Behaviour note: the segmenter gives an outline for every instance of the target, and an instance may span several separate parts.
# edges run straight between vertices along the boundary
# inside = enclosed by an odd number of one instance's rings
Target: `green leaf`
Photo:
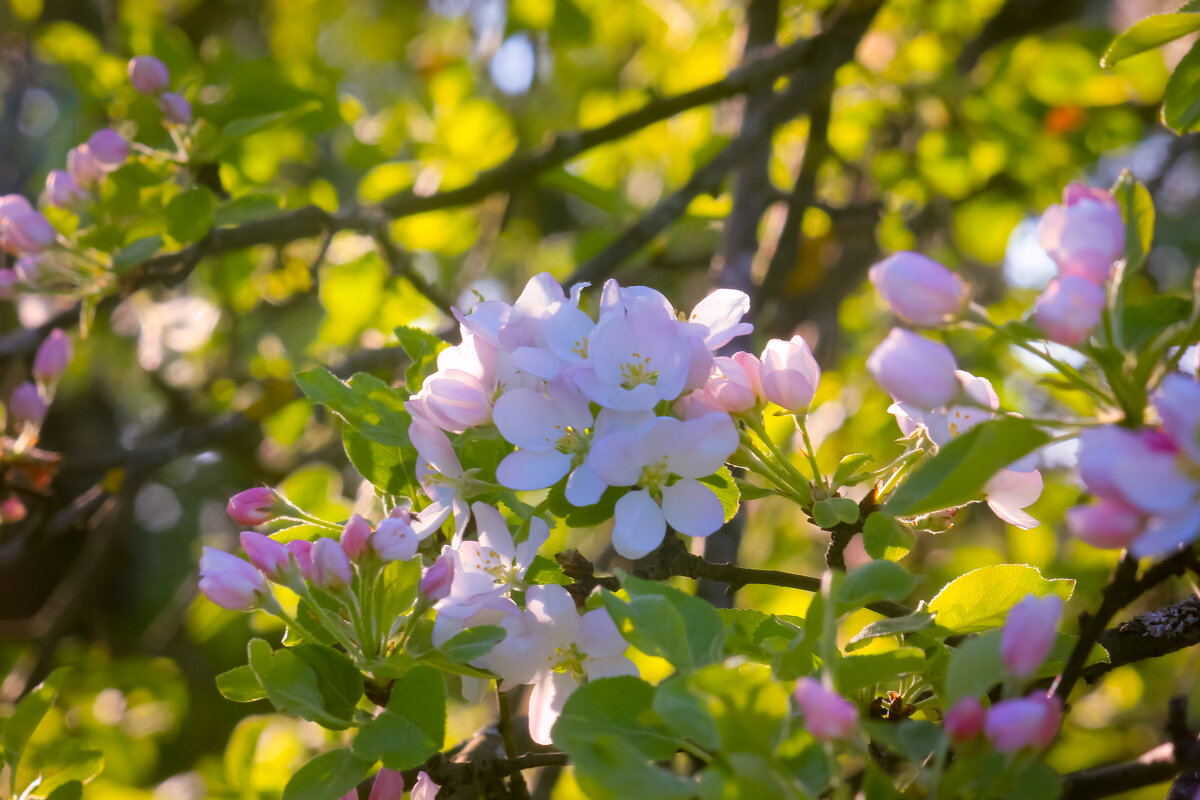
[[[102,771],[104,764],[104,756],[99,750],[89,747],[87,743],[78,739],[63,738],[52,742],[44,749],[37,749],[36,768],[24,763],[18,771],[18,782],[27,785],[37,778],[41,779],[36,790],[37,797],[54,792],[57,788],[77,782],[86,783]]]
[[[874,512],[865,521],[862,536],[865,550],[872,558],[899,561],[909,554],[916,543],[916,536],[911,527],[885,514]]]
[[[947,708],[967,696],[981,697],[997,684],[1005,680],[1007,674],[1001,655],[1001,631],[987,632],[967,640],[952,650],[945,677],[944,704]]]
[[[308,100],[288,110],[233,120],[222,129],[222,139],[228,143],[273,126],[291,123],[308,114],[321,108],[321,104],[315,100]]]
[[[847,644],[846,650],[851,651],[863,647],[872,639],[888,636],[895,636],[924,630],[932,626],[934,621],[933,615],[925,611],[918,611],[906,616],[874,621],[863,627]]]
[[[607,735],[624,740],[645,759],[658,760],[669,758],[683,741],[667,727],[653,708],[655,688],[642,679],[630,675],[592,680],[576,689],[568,698],[552,732],[555,745],[572,755],[588,750],[595,737]]]
[[[216,684],[219,691],[225,698],[234,702],[250,702],[266,698],[267,694],[258,679],[248,664],[232,669],[220,674],[216,678]]]
[[[1200,122],[1200,42],[1197,42],[1181,60],[1168,80],[1164,95],[1162,118],[1165,125],[1181,135],[1195,130]]]
[[[318,644],[300,644],[289,649],[317,674],[319,688],[324,700],[324,708],[338,718],[350,718],[364,692],[363,677],[354,663],[347,655],[330,647]]]
[[[632,600],[626,604],[610,592],[603,591],[603,602],[626,639],[644,652],[665,658],[682,671],[712,663],[721,657],[725,633],[724,623],[712,605],[702,599],[657,582],[626,576],[622,583]]]
[[[917,468],[892,495],[884,505],[883,511],[891,516],[908,517],[962,505],[981,498],[984,485],[998,472],[1049,441],[1051,437],[1029,420],[1010,416],[1004,416],[983,423],[946,444],[937,454]]]
[[[814,502],[812,517],[817,526],[825,530],[831,529],[840,523],[852,524],[859,519],[859,508],[857,503],[849,498],[839,497],[831,497]]]
[[[453,636],[437,649],[449,660],[461,663],[468,663],[489,653],[506,635],[505,629],[496,625],[484,625],[466,629]]]
[[[78,780],[69,780],[56,788],[46,796],[46,800],[82,800],[83,784]]]
[[[588,745],[571,753],[576,779],[585,796],[594,800],[628,800],[632,798],[654,798],[658,800],[668,800],[694,797],[698,787],[694,782],[676,775],[641,758],[637,748],[619,736],[610,734],[597,734]]]
[[[256,191],[235,198],[214,210],[213,225],[217,227],[236,225],[276,214],[282,206],[281,197],[273,192],[261,191]]]
[[[711,750],[716,750],[721,746],[720,735],[712,715],[700,698],[689,689],[686,679],[681,676],[676,676],[660,684],[656,689],[652,706],[669,728],[680,737],[691,740],[702,747]]]
[[[164,242],[159,234],[138,239],[128,244],[118,251],[113,260],[113,270],[118,274],[123,274],[147,260],[159,250]]]
[[[598,502],[590,506],[576,507],[565,498],[565,478],[553,486],[547,496],[547,507],[550,513],[562,520],[568,527],[575,528],[593,527],[604,523],[612,518],[617,500],[629,490],[625,487],[607,487]]]
[[[179,242],[191,242],[199,240],[207,234],[212,226],[216,201],[212,191],[203,186],[193,186],[172,198],[166,206],[167,228],[169,234]]]
[[[58,692],[70,672],[64,667],[56,670],[44,679],[41,683],[18,702],[0,732],[0,742],[3,746],[4,760],[15,769],[25,748],[36,729],[50,709]]]
[[[342,431],[345,450],[350,461],[361,475],[382,492],[395,495],[415,493],[418,484],[412,470],[416,459],[405,460],[404,449],[378,443],[347,427]]]
[[[833,482],[835,487],[846,485],[855,485],[866,479],[867,474],[860,474],[859,470],[867,463],[874,460],[869,454],[863,453],[844,455],[834,473]]]
[[[283,713],[308,719],[333,730],[340,730],[350,727],[352,715],[337,698],[336,693],[327,699],[316,671],[292,649],[285,648],[273,653],[269,644],[260,638],[249,642],[249,665],[264,688],[271,703]],[[313,647],[322,647],[318,645],[307,645]]]
[[[971,571],[948,583],[929,604],[929,611],[935,614],[937,626],[959,633],[972,633],[1000,626],[1010,608],[1029,594],[1039,597],[1054,593],[1066,600],[1071,597],[1075,582],[1070,579],[1045,579],[1035,567],[1015,564],[988,565]]]
[[[319,755],[294,774],[283,791],[282,800],[329,800],[340,797],[352,790],[366,777],[373,763],[357,756],[350,749],[339,749]]]
[[[1125,170],[1112,188],[1112,193],[1120,209],[1125,228],[1125,243],[1123,258],[1125,263],[1121,276],[1121,283],[1126,284],[1142,267],[1152,245],[1155,222],[1155,212],[1152,199],[1149,192],[1143,184],[1135,178],[1129,170]]]
[[[556,561],[541,555],[536,555],[532,561],[525,575],[525,581],[530,584],[547,584],[570,585],[574,583],[572,579],[567,577]]]
[[[942,727],[927,721],[909,719],[897,723],[893,721],[869,720],[863,723],[872,741],[883,744],[913,764],[921,764],[938,746],[942,737]]]
[[[340,417],[352,428],[365,437],[379,444],[411,449],[408,433],[411,417],[404,408],[404,399],[383,381],[368,373],[357,373],[347,382],[341,381],[324,368],[315,368],[295,375],[295,379],[304,394],[312,401],[326,406]]]
[[[1126,58],[1158,47],[1194,32],[1200,30],[1200,13],[1183,12],[1150,16],[1138,22],[1116,37],[1102,58],[1101,65],[1107,68]]]
[[[436,359],[439,353],[448,347],[447,343],[433,334],[420,329],[408,326],[399,326],[395,330],[400,346],[409,357],[411,361],[405,372],[405,386],[412,392],[417,391],[425,378],[436,369]]]
[[[894,650],[877,653],[858,654],[846,656],[838,661],[835,676],[837,688],[843,694],[852,696],[860,691],[881,683],[890,683],[897,680],[899,676],[922,671],[925,665],[925,655],[921,649],[913,647],[902,647]]]
[[[880,600],[898,601],[908,597],[920,582],[921,578],[908,572],[894,562],[883,560],[876,560],[863,565],[846,574],[840,585],[837,595],[839,610],[843,613],[847,610],[860,608]]]
[[[732,476],[728,468],[723,466],[718,472],[710,476],[700,479],[700,483],[709,487],[721,502],[724,512],[724,521],[729,522],[736,514],[739,506],[740,492],[737,483]]]
[[[445,737],[446,711],[445,682],[440,672],[428,666],[418,665],[410,670],[393,685],[387,708],[378,716],[359,730],[352,747],[355,754],[369,762],[381,760],[389,769],[402,770],[418,766],[441,749]]]

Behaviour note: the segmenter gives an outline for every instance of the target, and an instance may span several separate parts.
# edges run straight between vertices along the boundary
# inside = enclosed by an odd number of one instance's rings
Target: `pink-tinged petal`
[[[944,727],[952,742],[960,744],[970,740],[982,732],[985,722],[985,711],[980,700],[972,696],[968,696],[961,699],[944,714]]]
[[[920,254],[911,252],[899,252],[872,267],[869,272],[869,279],[896,315],[913,325],[936,326],[950,321],[962,311],[969,294],[968,288],[963,279],[940,264]]]
[[[1177,447],[1186,453],[1192,461],[1200,462],[1200,382],[1194,379],[1179,373],[1171,373],[1164,377],[1158,390],[1153,397],[1153,403],[1163,421],[1163,429]]]
[[[588,659],[584,665],[589,679],[596,679],[608,677],[629,676],[638,677],[640,674],[637,667],[632,660],[624,656],[612,656],[614,657],[592,658]]]
[[[1095,547],[1105,549],[1125,549],[1142,534],[1144,526],[1143,514],[1119,500],[1102,498],[1096,504],[1073,507],[1066,512],[1067,529],[1076,537]]]
[[[573,505],[580,507],[590,506],[598,502],[607,486],[586,462],[573,470],[568,477],[565,487],[565,498]]]
[[[579,615],[573,599],[564,587],[556,584],[539,584],[530,587],[526,593],[526,610],[538,623],[562,627],[573,632],[579,626]]]
[[[411,800],[435,800],[441,788],[434,783],[430,776],[424,771],[420,771],[411,793]]]
[[[611,409],[602,409],[596,417],[593,430],[596,438],[622,431],[632,433],[639,434],[651,428],[659,418],[651,411],[622,411]]]
[[[564,362],[577,363],[584,360],[588,351],[588,339],[596,323],[585,313],[576,307],[564,306],[541,321],[541,330],[552,353]]]
[[[639,456],[638,439],[630,433],[619,432],[613,434],[596,438],[590,450],[587,463],[599,478],[608,485],[615,486],[633,485],[639,480],[644,462]]]
[[[565,434],[563,416],[553,401],[545,396],[529,389],[519,388],[508,391],[496,401],[492,416],[493,421],[505,439],[518,447],[535,451],[551,451]]]
[[[885,339],[868,357],[866,364],[876,381],[898,401],[911,404],[923,409],[933,409],[946,406],[961,389],[955,372],[957,368],[953,353],[943,343],[932,341],[902,328],[893,328]],[[767,365],[764,358],[764,372]]]
[[[651,552],[660,545],[664,537],[666,524],[662,511],[646,490],[629,492],[618,500],[614,510],[614,525],[612,533],[613,546],[621,556],[631,559],[641,558]]]
[[[688,536],[706,536],[716,531],[724,523],[724,512],[722,504],[710,488],[695,480],[686,478],[662,489],[663,503],[662,510],[667,522],[676,530]]]
[[[996,516],[1006,523],[1023,530],[1027,530],[1037,527],[1039,521],[1019,507],[1009,506],[989,499],[987,504]]]
[[[515,547],[507,523],[497,508],[482,502],[474,502],[472,506],[481,545],[489,547],[506,559],[510,561],[515,557]]]
[[[530,523],[527,539],[516,546],[516,556],[515,561],[519,577],[523,578],[526,571],[536,556],[540,547],[549,539],[549,528],[546,522],[540,517],[534,517]]]
[[[1136,557],[1162,556],[1173,552],[1195,540],[1200,532],[1200,506],[1195,506],[1171,515],[1153,518],[1147,526],[1144,533],[1134,542],[1131,551]]]
[[[512,351],[511,362],[515,368],[545,380],[551,379],[559,375],[565,367],[564,361],[548,349],[530,346],[521,346]]]
[[[450,477],[461,477],[463,473],[461,464],[446,434],[431,423],[414,415],[409,430],[410,438],[419,455],[441,474]]]
[[[420,541],[425,539],[442,525],[452,512],[452,507],[436,501],[421,511],[412,519],[411,526]]]
[[[974,375],[964,370],[957,370],[956,375],[966,394],[977,403],[995,411],[999,408],[999,398],[991,382],[986,378]]]
[[[1179,462],[1175,454],[1163,452],[1153,452],[1144,447],[1132,453],[1130,458],[1113,465],[1112,472],[1121,493],[1130,504],[1152,514],[1161,515],[1170,514],[1194,503],[1200,486],[1179,468]]]
[[[549,745],[553,743],[551,732],[554,725],[561,713],[566,700],[577,687],[576,681],[566,673],[550,672],[541,676],[534,685],[529,702],[529,733],[534,742],[541,745]]]
[[[1056,595],[1052,594],[1042,597],[1028,595],[1010,609],[1002,633],[1001,655],[1008,673],[1018,678],[1026,679],[1033,676],[1049,654],[1054,643],[1063,607],[1062,599]]]
[[[704,325],[709,330],[704,342],[710,349],[717,350],[737,336],[748,334],[753,331],[753,325],[739,322],[750,309],[750,298],[744,292],[725,288],[712,291],[693,308],[688,321]]]
[[[587,653],[593,660],[622,656],[630,645],[621,635],[607,610],[600,608],[588,612],[582,615],[579,628],[579,643],[581,651]],[[596,677],[588,667],[589,676]]]
[[[1036,470],[1029,472],[1018,472],[1011,470],[1002,470],[985,484],[984,491],[989,506],[1002,519],[1022,529],[1030,529],[1038,524],[1037,520],[1021,510],[1036,501],[1040,495],[1043,487],[1042,475]]]
[[[553,485],[567,473],[572,463],[572,457],[558,451],[538,452],[530,450],[518,450],[504,457],[497,469],[496,476],[499,483],[508,488],[519,491],[541,489]]]
[[[728,414],[721,412],[714,412],[697,418],[676,424],[677,432],[666,451],[670,456],[670,468],[672,472],[686,478],[702,478],[716,473],[738,447],[739,439],[736,426]]]
[[[549,381],[547,385],[547,392],[549,397],[562,421],[580,431],[593,427],[593,415],[590,409],[588,400],[580,391],[572,379],[568,376],[564,375]]]

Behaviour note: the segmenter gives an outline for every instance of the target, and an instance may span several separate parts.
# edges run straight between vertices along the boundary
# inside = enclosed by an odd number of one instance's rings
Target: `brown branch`
[[[1121,666],[1152,658],[1157,658],[1200,643],[1200,599],[1194,596],[1173,604],[1141,614],[1113,628],[1105,630],[1097,639],[1109,654],[1109,662],[1089,665],[1083,672],[1083,678],[1089,683],[1093,683],[1109,671]]]
[[[450,300],[436,287],[431,284],[416,270],[408,253],[400,248],[395,242],[388,231],[386,222],[381,221],[373,230],[372,235],[382,256],[392,272],[403,276],[419,293],[423,295],[448,317],[453,317],[453,309]]]

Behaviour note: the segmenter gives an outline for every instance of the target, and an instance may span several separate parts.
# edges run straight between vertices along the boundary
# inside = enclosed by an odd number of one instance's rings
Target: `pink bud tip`
[[[256,606],[267,590],[263,575],[248,562],[231,554],[206,546],[200,561],[200,589],[212,602],[226,609],[235,611],[248,610]]]
[[[825,688],[820,682],[811,678],[805,677],[798,681],[793,695],[804,717],[805,724],[809,731],[816,739],[825,741],[849,738],[857,728],[859,715],[854,705],[837,693]]]
[[[351,562],[336,540],[328,537],[321,537],[312,546],[312,582],[322,588],[335,589],[348,585],[352,581],[353,571]]]
[[[349,558],[356,561],[363,557],[367,552],[372,530],[370,523],[359,514],[354,514],[344,527],[339,541],[343,550]]]
[[[164,92],[159,99],[164,118],[168,122],[186,126],[192,122],[193,116],[191,105],[182,95],[172,92]]]
[[[1096,504],[1077,506],[1067,511],[1066,518],[1067,527],[1071,534],[1092,546],[1103,549],[1126,549],[1142,534],[1146,521],[1139,511],[1116,499],[1101,498]]]
[[[900,252],[873,266],[869,272],[869,279],[895,314],[910,325],[937,326],[949,322],[960,314],[968,299],[969,291],[966,283],[957,275],[938,263],[918,253]]]
[[[293,540],[284,544],[290,556],[295,559],[302,576],[306,580],[313,580],[313,561],[312,556],[313,542],[304,540]]]
[[[156,93],[167,86],[170,80],[169,70],[163,62],[154,56],[145,55],[132,58],[128,65],[128,77],[135,90],[141,94],[148,95]]]
[[[1107,191],[1089,188],[1081,184],[1070,184],[1064,191],[1064,205],[1051,205],[1044,213],[1040,222],[1038,234],[1042,246],[1059,267],[1062,276],[1074,275],[1101,287],[1107,283],[1114,263],[1124,255],[1125,230],[1119,207],[1112,195]]]
[[[52,330],[39,347],[34,358],[32,371],[36,380],[43,382],[50,382],[56,380],[65,372],[73,357],[73,348],[70,340],[66,333],[57,328]]]
[[[1042,597],[1028,595],[1009,610],[1002,636],[1002,658],[1007,669],[1013,676],[1020,678],[1031,678],[1047,657],[1053,645],[1062,611],[1062,599],[1056,595],[1052,594]]]
[[[956,372],[956,363],[952,352],[944,345],[900,328],[893,328],[885,339],[868,357],[866,364],[876,381],[898,401],[909,403],[921,409],[932,409],[945,406],[958,393],[960,384]]]
[[[1027,697],[1007,700],[994,704],[986,713],[985,734],[995,749],[1001,752],[1013,752],[1026,748],[1041,749],[1049,745],[1057,733],[1061,719],[1061,705],[1059,701],[1042,693],[1036,693]]]
[[[62,208],[69,208],[86,199],[87,195],[80,187],[70,173],[64,170],[53,170],[48,174],[46,184],[46,197],[52,205]]]
[[[106,167],[117,167],[124,163],[129,155],[129,146],[125,139],[113,129],[106,128],[93,133],[86,144],[94,158]]]
[[[241,525],[254,526],[263,524],[275,518],[280,510],[278,499],[274,491],[267,487],[256,487],[236,494],[230,500],[227,506],[227,512],[231,519]]]
[[[444,553],[424,572],[419,585],[420,592],[433,601],[441,600],[450,594],[454,576],[454,561],[448,553]]]
[[[290,564],[289,552],[283,544],[263,534],[252,531],[243,531],[240,535],[240,542],[250,562],[270,579],[275,580],[280,578]]]
[[[24,196],[16,194],[0,195],[0,220],[21,214],[31,212],[34,210],[29,202]]]
[[[383,768],[376,774],[368,800],[401,800],[405,786],[402,774],[397,771]]]
[[[1036,301],[1035,314],[1038,323],[1052,341],[1074,347],[1086,342],[1091,332],[1100,324],[1106,301],[1105,294],[1102,288],[1080,277],[1066,275],[1054,279]]]
[[[46,415],[47,405],[41,395],[37,386],[29,382],[23,382],[16,387],[10,399],[9,409],[13,417],[21,422],[40,424]]]
[[[27,509],[24,503],[16,496],[9,496],[0,502],[0,523],[12,523],[22,521],[27,515]]]
[[[972,696],[961,698],[945,715],[944,720],[945,730],[953,742],[960,743],[970,740],[982,732],[985,721],[985,711],[979,699]]]
[[[766,399],[789,411],[795,412],[804,411],[810,406],[821,377],[821,371],[809,347],[802,337],[796,335],[788,341],[773,339],[768,342],[761,355],[760,381]],[[753,385],[748,374],[746,383]]]
[[[411,793],[411,800],[435,800],[440,790],[439,786],[433,782],[429,775],[425,771],[420,771]]]

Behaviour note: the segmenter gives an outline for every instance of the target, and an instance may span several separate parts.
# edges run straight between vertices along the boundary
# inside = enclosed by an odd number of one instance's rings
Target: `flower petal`
[[[489,547],[502,557],[510,561],[515,557],[515,547],[507,523],[497,508],[482,502],[474,502],[472,506],[472,511],[475,517],[477,529],[479,533],[478,542],[481,546]]]
[[[1145,531],[1133,544],[1131,550],[1134,556],[1141,557],[1164,555],[1176,550],[1181,546],[1194,541],[1200,531],[1200,505],[1172,515],[1152,519]]]
[[[691,536],[706,536],[716,531],[724,523],[724,512],[722,504],[710,488],[693,479],[682,479],[673,485],[663,488],[663,512],[667,521],[679,532]]]
[[[617,501],[614,511],[614,524],[612,534],[612,543],[617,552],[626,558],[637,559],[649,553],[659,546],[663,539],[666,525],[662,511],[646,490],[639,490],[628,493]]]
[[[551,731],[561,713],[566,700],[577,687],[576,681],[566,673],[548,672],[539,677],[530,695],[529,706],[529,733],[534,742],[543,745],[552,745]]]
[[[577,507],[583,507],[592,505],[599,501],[607,485],[586,462],[573,470],[568,477],[565,487],[565,495],[568,502]]]
[[[557,451],[541,452],[521,449],[507,455],[501,462],[497,468],[496,476],[499,483],[508,488],[519,491],[541,489],[551,486],[564,476],[570,468],[572,461],[570,456]]]

